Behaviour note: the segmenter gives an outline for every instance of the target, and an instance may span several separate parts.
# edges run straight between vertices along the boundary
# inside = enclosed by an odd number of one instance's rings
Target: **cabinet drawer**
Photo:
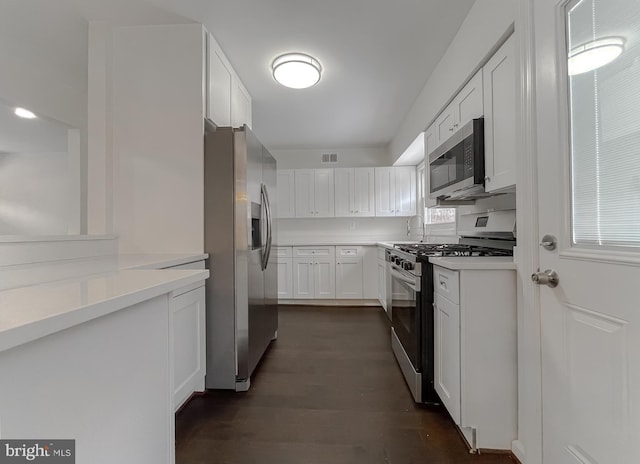
[[[336,257],[362,257],[362,252],[359,246],[336,246]]]
[[[274,254],[276,258],[291,258],[292,256],[292,247],[283,247],[277,246],[279,247],[274,247]]]
[[[443,296],[453,303],[459,303],[459,273],[455,271],[449,270],[438,266],[434,266],[434,293]]]
[[[330,246],[328,247],[293,247],[293,253],[294,257],[308,257],[312,256],[319,257],[317,256],[335,257],[335,247]]]

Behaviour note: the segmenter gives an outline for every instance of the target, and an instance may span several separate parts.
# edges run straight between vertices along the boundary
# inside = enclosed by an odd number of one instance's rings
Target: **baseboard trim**
[[[380,306],[380,302],[377,300],[373,300],[335,299],[285,299],[287,300],[280,299],[277,304],[284,305],[309,306],[361,306],[363,307]]]

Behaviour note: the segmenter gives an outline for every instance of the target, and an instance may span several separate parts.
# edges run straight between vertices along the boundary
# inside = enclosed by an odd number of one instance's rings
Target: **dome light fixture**
[[[593,40],[571,50],[568,57],[568,74],[571,76],[588,72],[601,67],[615,60],[624,51],[624,39],[617,37],[610,37]]]
[[[34,114],[34,113],[29,110],[20,107],[16,107],[14,110],[14,114],[19,117],[27,119],[34,119],[38,117]]]
[[[283,86],[295,89],[302,89],[310,87],[318,83],[321,77],[322,71],[322,67],[316,59],[308,55],[301,53],[289,53],[278,56],[271,64],[274,79]]]

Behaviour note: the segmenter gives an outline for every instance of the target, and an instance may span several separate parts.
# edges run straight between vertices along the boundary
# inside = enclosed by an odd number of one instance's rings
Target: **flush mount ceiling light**
[[[26,109],[20,107],[16,107],[14,111],[14,114],[22,118],[29,119],[34,119],[38,117],[32,112]]]
[[[571,76],[580,74],[594,70],[603,66],[613,61],[621,54],[624,49],[624,39],[617,37],[610,37],[591,41],[573,49],[569,54],[568,61],[568,72]]]
[[[284,86],[295,89],[302,89],[310,87],[318,83],[320,79],[322,71],[322,67],[316,59],[308,55],[300,53],[291,53],[278,56],[271,65],[274,79],[279,83]]]

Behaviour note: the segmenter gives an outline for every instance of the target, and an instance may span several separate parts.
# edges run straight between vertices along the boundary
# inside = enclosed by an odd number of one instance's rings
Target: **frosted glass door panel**
[[[640,246],[640,7],[638,0],[582,0],[568,5],[568,36],[570,111],[572,186],[572,239],[576,246]],[[577,69],[584,54],[577,53],[584,48],[601,47],[605,39],[614,53],[622,51],[617,58],[592,70]]]

